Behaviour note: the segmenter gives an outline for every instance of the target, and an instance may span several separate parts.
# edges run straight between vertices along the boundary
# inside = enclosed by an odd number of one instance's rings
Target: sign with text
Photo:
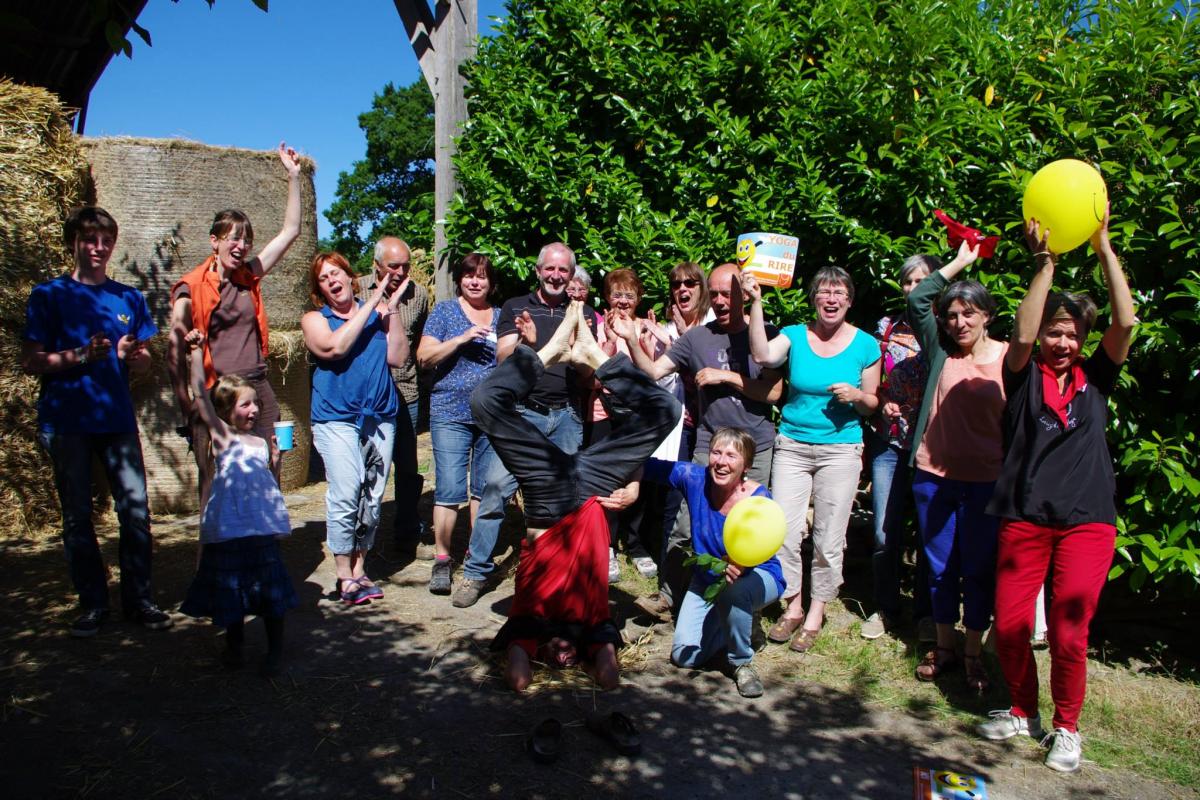
[[[914,788],[914,800],[987,800],[986,783],[981,777],[923,767],[913,766]]]
[[[758,232],[742,234],[737,240],[736,263],[742,270],[752,273],[761,285],[788,288],[791,284],[796,262],[799,239],[796,237],[780,234]]]

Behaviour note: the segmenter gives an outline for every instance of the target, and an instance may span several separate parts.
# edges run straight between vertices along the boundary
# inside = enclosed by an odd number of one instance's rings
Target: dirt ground
[[[388,594],[382,602],[351,608],[328,598],[335,572],[323,548],[323,483],[288,496],[294,533],[282,546],[302,603],[287,619],[285,675],[269,682],[252,669],[228,672],[215,660],[221,641],[213,626],[177,615],[174,629],[152,633],[114,617],[93,640],[73,640],[66,630],[75,613],[58,542],[0,538],[0,552],[11,585],[0,597],[0,778],[6,797],[156,797],[175,798],[379,796],[576,798],[597,796],[690,798],[751,793],[776,797],[911,798],[914,764],[983,776],[990,798],[1196,798],[1196,791],[1086,764],[1079,774],[1064,777],[1043,767],[1032,742],[997,744],[981,741],[963,726],[867,706],[856,695],[789,679],[765,667],[766,697],[744,701],[721,673],[674,669],[668,662],[671,629],[638,615],[631,580],[611,589],[615,617],[632,649],[621,689],[597,693],[577,675],[521,698],[507,690],[486,650],[512,596],[511,577],[468,610],[426,592],[429,563],[400,552],[384,534],[369,569]],[[156,519],[155,590],[162,607],[177,609],[194,569],[196,518]],[[590,710],[622,710],[642,729],[644,753],[633,759],[617,756],[582,726]],[[554,766],[535,765],[523,752],[525,734],[547,715],[565,723],[564,755]],[[265,649],[260,625],[247,627],[248,656]],[[116,564],[116,536],[111,524],[105,526],[105,556]],[[467,538],[464,512],[454,550],[461,554]],[[428,520],[432,486],[427,484],[422,511]],[[383,526],[391,529],[390,491]]]

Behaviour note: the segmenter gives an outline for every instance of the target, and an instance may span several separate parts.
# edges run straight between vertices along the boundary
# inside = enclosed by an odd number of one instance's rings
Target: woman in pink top
[[[998,520],[985,512],[1003,461],[1002,424],[1005,402],[1001,371],[1008,344],[992,339],[986,331],[996,314],[996,302],[979,282],[971,280],[949,282],[978,256],[978,249],[963,244],[954,260],[930,275],[909,295],[909,318],[929,361],[929,378],[914,434],[914,499],[930,572],[931,599],[937,631],[937,648],[927,653],[915,670],[917,679],[930,682],[958,665],[955,628],[961,603],[966,636],[963,659],[968,687],[981,692],[989,685],[981,657],[981,642],[992,613],[998,528]]]

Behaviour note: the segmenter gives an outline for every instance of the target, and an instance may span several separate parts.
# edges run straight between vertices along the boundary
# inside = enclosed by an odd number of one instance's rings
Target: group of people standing
[[[927,254],[905,260],[898,275],[908,308],[880,321],[873,336],[848,322],[856,285],[843,268],[819,268],[807,287],[812,320],[777,329],[765,320],[761,287],[731,263],[706,272],[690,261],[671,268],[664,322],[636,316],[644,286],[632,269],[611,270],[603,282],[604,315],[586,304],[591,280],[564,243],[550,243],[537,255],[537,288],[496,307],[497,274],[487,256],[472,252],[453,265],[454,297],[434,304],[411,274],[411,250],[396,237],[377,242],[372,273],[359,278],[341,253],[318,253],[309,266],[312,306],[299,323],[313,362],[311,431],[328,478],[326,540],[337,567],[336,597],[350,605],[380,601],[385,591],[366,571],[394,464],[396,537],[415,547],[425,530],[416,507],[423,488],[415,451],[422,371],[427,372],[435,480],[430,591],[467,608],[490,589],[493,557],[508,502],[520,489],[526,528],[513,609],[494,646],[508,655],[507,680],[518,691],[530,684],[532,661],[587,664],[602,687],[616,686],[620,634],[608,614],[607,586],[619,577],[620,538],[637,570],[659,579],[658,594],[637,600],[645,612],[676,623],[671,661],[692,668],[724,656],[742,696],[761,696],[764,684],[752,664],[755,615],[782,599],[785,607],[766,635],[802,654],[819,642],[827,604],[838,597],[848,524],[864,463],[871,480],[874,516],[874,612],[861,627],[873,639],[900,626],[900,576],[908,506],[914,506],[920,540],[913,621],[932,616],[935,644],[916,667],[915,678],[930,682],[961,667],[968,686],[982,692],[990,682],[981,655],[983,633],[994,624],[1000,664],[1014,703],[979,727],[987,738],[1042,734],[1030,637],[1039,590],[1047,584],[1055,718],[1048,766],[1077,768],[1087,629],[1112,556],[1116,488],[1104,438],[1108,399],[1126,356],[1134,323],[1132,298],[1107,235],[1107,217],[1092,241],[1108,286],[1112,321],[1090,357],[1081,352],[1097,313],[1087,296],[1051,293],[1055,261],[1035,220],[1025,230],[1037,266],[1008,343],[989,336],[997,304],[978,281],[955,279],[979,254],[966,243],[947,265]],[[251,222],[240,211],[220,211],[211,228],[212,254],[173,288],[168,367],[200,474],[202,553],[183,611],[226,627],[226,663],[240,665],[244,615],[262,616],[269,636],[264,673],[279,671],[284,613],[298,601],[275,542],[291,528],[278,486],[277,405],[266,377],[267,325],[260,284],[299,234],[299,166],[294,151],[280,145],[289,191],[283,230],[254,256]],[[120,523],[122,603],[126,614],[155,629],[172,624],[150,594],[150,537],[144,471],[126,376],[151,365],[145,342],[157,332],[141,294],[106,277],[118,225],[102,208],[74,212],[63,233],[76,258],[74,272],[33,289],[22,353],[26,370],[43,376],[38,436],[51,457],[63,509],[65,547],[83,612],[71,633],[92,636],[107,617],[107,588],[91,519],[90,458],[97,453],[108,471]],[[721,526],[738,500],[771,495],[785,510],[788,534],[778,555],[759,565],[736,565],[724,549]],[[461,506],[468,505],[473,529],[459,582],[453,582],[451,535]],[[725,560],[724,574],[683,567],[692,553]],[[801,545],[812,534],[806,609]],[[966,634],[960,656],[956,629],[960,611]]]

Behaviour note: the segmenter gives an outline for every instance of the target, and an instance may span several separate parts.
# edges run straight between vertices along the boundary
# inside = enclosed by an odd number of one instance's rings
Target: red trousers
[[[1052,576],[1047,618],[1051,660],[1051,692],[1055,707],[1053,726],[1075,732],[1086,689],[1086,654],[1089,626],[1112,562],[1116,531],[1113,525],[1090,523],[1069,527],[1056,527],[1006,519],[1001,524],[999,535],[994,620],[998,656],[1012,699],[1012,714],[1022,717],[1038,715],[1038,676],[1030,642],[1034,620],[1034,605],[1049,570]]]

